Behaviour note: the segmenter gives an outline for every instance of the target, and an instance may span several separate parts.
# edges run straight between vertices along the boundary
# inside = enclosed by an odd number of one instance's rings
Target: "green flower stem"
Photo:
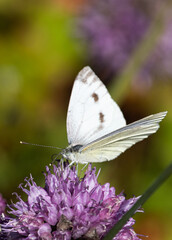
[[[164,29],[167,11],[167,10],[170,6],[171,2],[171,0],[167,0],[169,1],[162,1],[152,23],[145,36],[141,42],[138,47],[134,52],[128,64],[125,68],[123,72],[121,74],[117,79],[115,78],[112,82],[112,84],[109,89],[111,94],[118,103],[120,103],[124,98],[132,81],[138,73],[147,60],[151,53],[154,49]]]
[[[155,181],[145,192],[137,201],[133,206],[115,225],[108,233],[105,237],[104,240],[112,240],[124,225],[125,225],[129,218],[133,216],[137,209],[141,207],[150,197],[162,184],[172,173],[172,162],[163,172]]]

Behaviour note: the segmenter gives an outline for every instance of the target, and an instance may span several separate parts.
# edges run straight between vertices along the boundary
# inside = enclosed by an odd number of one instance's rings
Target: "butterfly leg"
[[[76,170],[78,176],[78,165],[79,165],[77,161],[76,164]]]
[[[51,157],[52,163],[51,161],[50,166],[53,164],[54,164],[55,161],[58,160],[58,156],[61,154],[53,154]]]
[[[72,166],[75,162],[75,161],[70,161],[72,162],[68,165],[69,167]]]
[[[87,167],[88,163],[85,163],[84,167],[81,169],[79,176],[80,176],[84,169]]]
[[[64,171],[64,158],[62,156],[60,163],[61,161],[61,166]]]
[[[88,163],[85,163],[84,167],[80,170],[82,171],[87,167]]]

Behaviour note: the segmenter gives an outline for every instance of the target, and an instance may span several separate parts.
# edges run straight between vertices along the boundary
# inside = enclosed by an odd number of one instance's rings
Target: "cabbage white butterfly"
[[[95,74],[90,67],[84,67],[79,73],[75,80],[72,91],[69,104],[67,116],[67,134],[69,145],[67,148],[62,150],[61,156],[73,162],[78,162],[84,164],[90,162],[102,162],[114,159],[127,149],[136,143],[146,138],[151,134],[156,132],[159,127],[159,122],[165,117],[167,112],[162,112],[154,114],[127,125],[123,115],[119,107],[111,97],[106,88],[99,78]]]

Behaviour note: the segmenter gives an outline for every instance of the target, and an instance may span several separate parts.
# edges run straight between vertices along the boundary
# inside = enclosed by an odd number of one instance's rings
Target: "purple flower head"
[[[51,240],[90,239],[102,239],[115,223],[130,209],[137,199],[138,198],[133,198],[126,200],[123,194],[116,195],[114,187],[110,187],[109,183],[102,185],[97,182],[96,168],[92,168],[90,164],[82,179],[77,174],[76,168],[74,166],[70,168],[67,163],[63,164],[58,163],[58,166],[54,165],[52,171],[46,166],[45,181],[45,187],[43,188],[37,185],[31,176],[30,179],[26,179],[26,186],[19,185],[20,187],[27,195],[27,201],[25,202],[16,194],[17,198],[17,202],[11,204],[9,213],[15,217],[6,218],[6,221],[2,225],[2,234],[6,234],[6,239],[21,239],[34,240],[38,239]],[[113,240],[125,240],[123,239],[140,240],[134,231],[132,227],[135,222],[133,218],[131,218]]]
[[[84,10],[78,19],[78,36],[85,41],[89,49],[88,54],[93,65],[102,71],[104,75],[109,76],[119,74],[124,68],[129,61],[132,55],[139,45],[149,28],[154,18],[155,13],[161,1],[157,0],[156,2],[151,0],[150,1],[140,0],[139,3],[135,0],[127,0],[123,1],[117,0],[94,0],[85,4]],[[165,30],[156,47],[141,72],[140,77],[150,79],[152,75],[172,75],[171,67],[172,63],[172,43],[171,39],[172,35],[172,19],[167,17],[165,26]],[[171,16],[171,13],[166,15]]]

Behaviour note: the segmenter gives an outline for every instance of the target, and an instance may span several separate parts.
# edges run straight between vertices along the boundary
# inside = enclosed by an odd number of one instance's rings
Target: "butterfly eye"
[[[82,147],[84,146],[82,145],[76,145],[71,148],[73,150],[71,151],[78,152],[78,150]]]

